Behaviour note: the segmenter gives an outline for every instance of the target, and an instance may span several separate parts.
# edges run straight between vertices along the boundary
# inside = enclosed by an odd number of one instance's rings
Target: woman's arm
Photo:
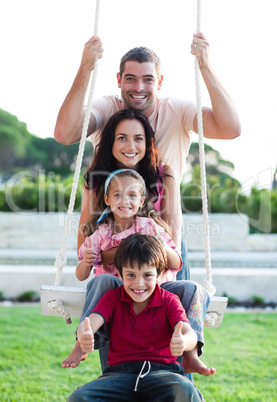
[[[178,270],[180,269],[182,262],[182,261],[178,253],[167,244],[166,242],[164,246],[167,254],[167,267],[171,269]]]
[[[169,165],[164,165],[164,175],[165,173],[164,182],[164,192],[162,201],[161,206],[161,218],[168,224],[172,231],[172,239],[177,247],[180,249],[181,247],[182,223],[182,215],[180,199],[180,191],[177,183],[175,170]]]
[[[77,254],[79,253],[79,249],[84,242],[85,238],[83,234],[83,231],[87,223],[92,219],[95,207],[96,198],[94,192],[85,188],[83,193],[82,200],[81,211],[78,230],[77,247]]]
[[[114,257],[118,247],[114,247],[106,251],[102,251],[101,254],[101,261],[102,265],[110,265],[114,263]]]

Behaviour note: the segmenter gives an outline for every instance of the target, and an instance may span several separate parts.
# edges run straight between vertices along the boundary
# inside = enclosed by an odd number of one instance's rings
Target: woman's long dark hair
[[[139,163],[138,171],[144,179],[148,194],[152,202],[155,203],[158,198],[158,193],[157,186],[162,185],[163,181],[159,170],[159,166],[161,162],[158,150],[155,143],[154,132],[146,116],[143,115],[140,111],[133,109],[123,109],[112,116],[107,123],[101,135],[99,144],[95,147],[95,154],[92,162],[85,174],[85,187],[90,190],[94,190],[98,199],[98,196],[103,198],[104,191],[103,190],[104,184],[108,174],[117,169],[116,160],[112,154],[112,150],[114,142],[116,128],[121,121],[129,119],[130,120],[137,120],[141,123],[145,130],[146,148],[145,156]]]

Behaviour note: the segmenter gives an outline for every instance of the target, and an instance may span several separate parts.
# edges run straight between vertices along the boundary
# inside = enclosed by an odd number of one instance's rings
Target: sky
[[[246,189],[254,185],[260,188],[270,188],[277,161],[277,131],[276,126],[277,94],[276,20],[277,0],[202,0],[201,27],[210,44],[212,65],[216,74],[235,102],[242,123],[242,133],[240,137],[232,141],[206,140],[209,145],[218,150],[223,158],[232,161],[235,166],[234,175]],[[95,0],[10,0],[1,3],[0,45],[1,49],[0,80],[0,107],[14,115],[27,124],[27,128],[32,134],[44,138],[53,136],[58,111],[72,83],[80,63],[84,44],[93,35]],[[191,37],[196,31],[197,0],[172,0],[168,2],[161,0],[101,0],[98,34],[103,41],[104,57],[100,60],[95,96],[119,94],[116,79],[120,57],[132,47],[143,45],[152,48],[159,56],[162,62],[164,81],[158,97],[173,96],[195,101],[194,58],[190,53]],[[202,83],[202,103],[209,106],[211,101]],[[197,134],[192,140],[197,141]]]

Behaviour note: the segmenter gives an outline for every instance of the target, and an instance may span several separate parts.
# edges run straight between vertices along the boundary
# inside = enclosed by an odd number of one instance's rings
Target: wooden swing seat
[[[41,315],[47,316],[51,316],[62,317],[59,313],[53,311],[48,307],[48,303],[54,300],[61,300],[72,318],[80,318],[83,306],[85,301],[86,289],[79,287],[51,286],[47,285],[42,285],[40,293],[41,295]],[[208,308],[207,313],[215,313],[216,320],[212,328],[217,328],[221,325],[228,301],[227,297],[210,296],[210,302]]]

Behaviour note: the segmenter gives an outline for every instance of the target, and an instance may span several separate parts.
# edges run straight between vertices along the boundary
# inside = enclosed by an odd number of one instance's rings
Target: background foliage
[[[0,108],[0,211],[33,210],[41,212],[63,211],[67,210],[76,158],[78,151],[79,144],[68,146],[61,145],[53,138],[42,139],[29,133],[25,123],[20,122],[16,117]],[[208,205],[210,213],[243,213],[249,216],[251,233],[277,233],[277,186],[274,180],[272,190],[252,188],[250,194],[246,195],[242,193],[240,182],[231,176],[235,167],[232,162],[223,159],[218,151],[205,143]],[[192,143],[187,160],[187,173],[181,186],[182,209],[184,213],[201,213],[202,207],[198,143]],[[85,149],[83,166],[88,166],[93,151],[91,143],[87,140]],[[82,195],[83,179],[81,174],[77,196],[75,210],[79,210]]]
[[[16,116],[12,115],[4,110],[0,109],[0,173],[2,180],[8,178],[14,174],[28,169],[36,172],[43,168],[45,174],[52,172],[59,174],[63,177],[74,171],[75,167],[75,162],[78,150],[79,144],[75,144],[67,146],[60,144],[53,138],[42,139],[33,135],[28,132],[26,124],[19,121]],[[92,144],[87,140],[84,156],[84,164],[89,164],[92,153]]]

